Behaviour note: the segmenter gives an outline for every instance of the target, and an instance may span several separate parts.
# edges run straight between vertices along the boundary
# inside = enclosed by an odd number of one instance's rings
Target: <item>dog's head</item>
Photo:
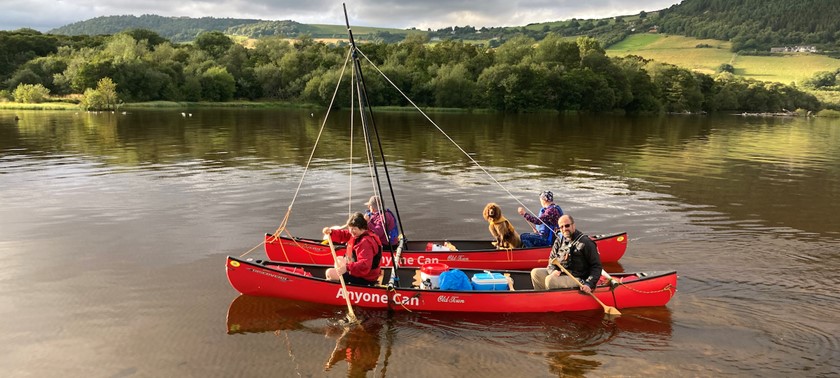
[[[498,220],[501,216],[501,209],[497,204],[493,203],[488,203],[485,207],[483,211],[483,216],[485,220],[489,221],[494,220]]]

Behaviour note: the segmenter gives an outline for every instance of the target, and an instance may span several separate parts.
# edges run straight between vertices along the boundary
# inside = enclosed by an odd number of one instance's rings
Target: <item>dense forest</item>
[[[637,57],[609,58],[597,40],[580,36],[575,42],[551,32],[540,41],[523,35],[511,38],[494,49],[459,41],[445,41],[431,45],[426,35],[412,34],[400,43],[366,43],[361,48],[367,58],[419,106],[471,108],[483,108],[509,112],[518,112],[550,109],[561,111],[688,112],[730,110],[763,112],[799,109],[817,110],[821,106],[814,96],[787,85],[739,79],[726,72],[711,76]],[[1,63],[2,97],[13,99],[84,94],[83,104],[91,105],[90,98],[114,98],[97,92],[104,87],[125,102],[161,100],[187,101],[274,100],[328,105],[347,53],[347,44],[326,44],[305,36],[293,41],[277,37],[262,38],[251,48],[246,48],[219,31],[201,33],[192,44],[176,44],[149,30],[138,29],[103,37],[59,37],[28,30],[0,33],[0,56],[12,58]],[[372,105],[406,106],[407,100],[394,91],[368,65],[364,65]]]

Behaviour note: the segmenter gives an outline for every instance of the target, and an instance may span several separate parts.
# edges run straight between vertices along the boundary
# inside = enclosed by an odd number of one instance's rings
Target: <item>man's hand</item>
[[[337,257],[336,258],[336,269],[339,274],[344,274],[347,270],[346,264],[346,260],[344,256],[339,256]]]

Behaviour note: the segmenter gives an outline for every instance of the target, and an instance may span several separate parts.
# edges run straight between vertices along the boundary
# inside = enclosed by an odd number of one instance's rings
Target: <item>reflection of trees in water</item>
[[[837,137],[829,121],[793,119],[748,119],[723,115],[704,117],[631,117],[595,115],[436,113],[432,118],[458,144],[499,177],[517,181],[527,177],[573,177],[585,183],[621,181],[629,191],[648,191],[673,195],[678,202],[713,207],[750,226],[756,218],[775,221],[784,210],[785,226],[805,231],[823,233],[834,232],[833,224],[812,214],[831,214],[839,207],[825,189],[835,187],[840,178],[836,166]],[[231,167],[261,170],[288,167],[293,171],[308,164],[309,153],[319,137],[323,113],[311,118],[309,109],[197,109],[193,117],[183,118],[180,109],[134,110],[126,114],[31,111],[21,115],[21,120],[0,122],[0,147],[23,148],[48,154],[84,154],[105,165],[159,170],[184,161],[198,164],[193,169]],[[411,176],[433,172],[438,177],[450,176],[463,180],[485,179],[469,159],[422,116],[413,112],[377,112],[376,117],[388,161]],[[350,154],[349,112],[332,111],[320,139],[313,168],[330,170],[343,169]],[[786,207],[779,211],[777,193],[799,193],[786,198]],[[562,149],[556,140],[544,136],[562,133]],[[715,190],[708,190],[708,178],[717,178]],[[361,130],[356,128],[357,136],[353,140],[359,148]],[[360,163],[363,156],[354,154]]]

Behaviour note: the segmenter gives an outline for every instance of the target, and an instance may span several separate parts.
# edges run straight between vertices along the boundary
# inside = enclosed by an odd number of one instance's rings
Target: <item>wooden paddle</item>
[[[355,323],[359,323],[359,322],[354,312],[350,301],[349,296],[344,279],[342,274],[338,274],[339,280],[343,290],[345,299],[348,307],[348,311],[347,320],[349,324]],[[334,245],[332,241],[330,236],[328,235],[327,239],[334,261],[334,266],[336,270],[336,273],[338,273],[337,256]]]
[[[587,293],[600,304],[606,314],[620,316],[621,312],[614,307],[605,305],[604,303],[591,292]],[[570,277],[581,287],[584,285],[575,277],[561,264],[557,258],[551,260],[551,264],[559,267],[564,273]]]

